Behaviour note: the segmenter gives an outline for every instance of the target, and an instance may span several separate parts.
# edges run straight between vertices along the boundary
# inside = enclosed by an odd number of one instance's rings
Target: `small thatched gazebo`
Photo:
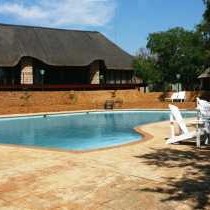
[[[201,83],[200,89],[203,90],[210,90],[210,67],[206,69],[202,74],[198,76],[198,79],[200,79]]]

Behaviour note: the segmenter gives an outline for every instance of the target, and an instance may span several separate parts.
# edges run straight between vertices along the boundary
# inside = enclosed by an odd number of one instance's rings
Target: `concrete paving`
[[[203,145],[201,149],[196,149],[194,141],[187,144],[175,145],[165,145],[165,139],[169,134],[169,122],[162,122],[160,123],[146,125],[141,127],[143,131],[150,134],[145,136],[148,140],[143,141],[138,143],[114,148],[83,153],[78,153],[48,150],[1,145],[0,148],[0,210],[46,210],[51,209],[74,210],[166,210],[210,209],[210,161],[209,163],[210,152],[209,147]]]

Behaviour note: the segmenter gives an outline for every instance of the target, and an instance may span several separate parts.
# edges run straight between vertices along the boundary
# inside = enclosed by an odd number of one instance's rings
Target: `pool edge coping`
[[[167,111],[170,109],[140,109],[134,108],[136,109],[114,109],[108,110],[104,109],[100,109],[82,110],[77,110],[67,111],[49,112],[44,112],[28,113],[10,114],[0,114],[0,118],[8,118],[25,117],[32,117],[39,116],[52,115],[67,114],[86,113],[91,112],[89,113],[100,112],[105,112],[103,113],[109,112],[116,111],[114,112],[123,111]],[[179,109],[182,111],[194,111],[197,109]]]

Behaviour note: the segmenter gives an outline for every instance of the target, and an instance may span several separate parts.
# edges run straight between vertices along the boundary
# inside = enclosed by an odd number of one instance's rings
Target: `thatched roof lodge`
[[[10,85],[29,85],[33,86],[42,84],[47,85],[70,85],[74,84],[81,85],[97,85],[101,84],[106,85],[114,85],[133,84],[134,72],[132,65],[133,61],[133,57],[105,37],[105,36],[98,32],[57,29],[39,27],[23,26],[0,24],[0,82],[1,86]]]
[[[201,82],[201,84],[200,89],[203,90],[210,90],[210,68],[207,68],[203,73],[198,76],[198,78]]]

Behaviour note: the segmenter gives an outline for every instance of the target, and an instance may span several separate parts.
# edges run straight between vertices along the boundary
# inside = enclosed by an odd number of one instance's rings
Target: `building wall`
[[[89,70],[89,68],[87,67],[74,67],[50,66],[43,63],[39,61],[35,61],[34,64],[34,83],[37,84],[42,84],[42,78],[44,84],[88,84],[89,80],[88,76]],[[45,70],[45,72],[43,76],[40,74],[40,70]]]
[[[13,67],[0,68],[0,85],[11,85],[20,84],[21,77],[20,74],[20,68],[18,64],[17,66]]]
[[[200,86],[201,90],[208,90],[209,92],[210,88],[210,78],[204,78],[200,79],[200,81],[201,85]]]
[[[134,73],[133,71],[125,71],[121,70],[123,71],[117,70],[107,70],[105,74],[106,75],[105,78],[107,84],[128,84],[135,83],[134,79],[133,81]]]
[[[5,67],[4,70],[5,74],[0,79],[0,84],[25,84],[29,85],[36,84],[34,85],[45,84],[127,84],[136,83],[134,80],[134,71],[112,70],[107,70],[105,66],[103,61],[96,61],[92,63],[88,66],[75,67],[53,66],[47,65],[42,62],[32,58],[28,57],[24,57],[18,66],[11,68],[9,72]],[[44,76],[40,74],[40,70],[45,70]],[[11,75],[8,73],[12,71]],[[5,78],[7,74],[7,79]]]

